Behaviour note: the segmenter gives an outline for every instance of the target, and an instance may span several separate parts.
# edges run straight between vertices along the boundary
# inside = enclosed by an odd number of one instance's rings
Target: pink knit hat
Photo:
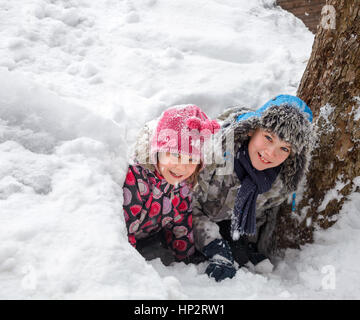
[[[154,155],[159,152],[168,152],[189,155],[195,160],[203,159],[203,155],[201,151],[201,147],[206,140],[210,138],[212,134],[216,133],[220,128],[220,126],[216,120],[210,120],[204,112],[202,112],[200,108],[195,105],[178,105],[170,108],[164,111],[158,123],[153,137],[151,143],[151,154]]]

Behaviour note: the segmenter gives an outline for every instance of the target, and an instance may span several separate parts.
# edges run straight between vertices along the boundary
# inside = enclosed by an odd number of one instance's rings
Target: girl
[[[136,147],[134,164],[129,166],[123,188],[124,200],[123,206],[129,241],[134,247],[138,249],[155,237],[157,239],[161,230],[161,238],[177,260],[183,260],[194,253],[194,244],[192,228],[192,208],[191,201],[192,189],[196,182],[197,177],[204,164],[201,148],[205,140],[210,138],[211,135],[221,128],[215,120],[210,120],[196,105],[186,105],[171,107],[162,114],[153,133],[146,139],[144,131],[148,131],[150,126],[146,126],[139,138]],[[151,141],[149,153],[147,146],[146,140]]]

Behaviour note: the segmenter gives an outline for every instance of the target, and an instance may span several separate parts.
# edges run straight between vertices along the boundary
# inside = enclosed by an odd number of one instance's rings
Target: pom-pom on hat
[[[199,161],[203,156],[201,149],[202,144],[221,128],[216,120],[209,119],[205,113],[196,105],[178,105],[170,108],[164,111],[159,120],[151,142],[151,154],[154,155],[159,152],[167,152],[180,154],[191,156],[193,160]]]

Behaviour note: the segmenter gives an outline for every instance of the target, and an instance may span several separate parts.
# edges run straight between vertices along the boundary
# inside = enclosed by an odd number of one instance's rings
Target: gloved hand
[[[272,272],[272,268],[273,266],[268,258],[263,254],[259,252],[255,243],[249,241],[246,236],[242,236],[239,240],[233,241],[229,241],[229,243],[234,259],[240,267],[248,265],[249,261],[255,268],[255,271],[257,271],[256,269],[263,270],[263,269],[270,270],[269,272]],[[263,271],[259,271],[261,273],[266,273]]]
[[[249,242],[248,247],[248,253],[250,262],[254,265],[254,268],[257,273],[261,273],[263,274],[270,273],[273,271],[274,267],[269,258],[263,254],[259,252],[255,243],[253,243]]]
[[[241,267],[245,265],[249,260],[248,244],[248,240],[246,236],[242,236],[237,240],[236,241],[230,240],[229,243],[233,256],[234,260],[238,263],[239,267]]]
[[[236,275],[236,270],[234,266],[234,261],[229,244],[225,240],[221,239],[216,239],[209,243],[203,250],[204,255],[209,258],[210,263],[205,271],[209,277],[213,277],[216,281],[220,281],[228,278],[232,278]]]

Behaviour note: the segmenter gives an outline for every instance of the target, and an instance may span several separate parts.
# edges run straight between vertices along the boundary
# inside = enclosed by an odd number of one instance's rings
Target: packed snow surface
[[[213,117],[229,106],[240,105],[256,108],[270,98],[281,93],[295,94],[311,51],[313,36],[299,19],[275,6],[273,0],[180,0],[112,0],[102,1],[80,0],[21,0],[1,0],[0,5],[0,196],[0,299],[88,299],[321,299],[352,299],[360,297],[359,259],[360,197],[354,193],[344,207],[338,221],[329,231],[316,231],[314,244],[304,246],[301,250],[288,250],[284,258],[277,261],[273,272],[267,275],[257,274],[241,269],[234,278],[218,283],[204,275],[204,263],[197,266],[177,263],[165,268],[158,259],[147,262],[128,244],[122,212],[122,186],[128,163],[129,151],[138,131],[145,122],[153,119],[169,106],[186,103],[197,104]]]

